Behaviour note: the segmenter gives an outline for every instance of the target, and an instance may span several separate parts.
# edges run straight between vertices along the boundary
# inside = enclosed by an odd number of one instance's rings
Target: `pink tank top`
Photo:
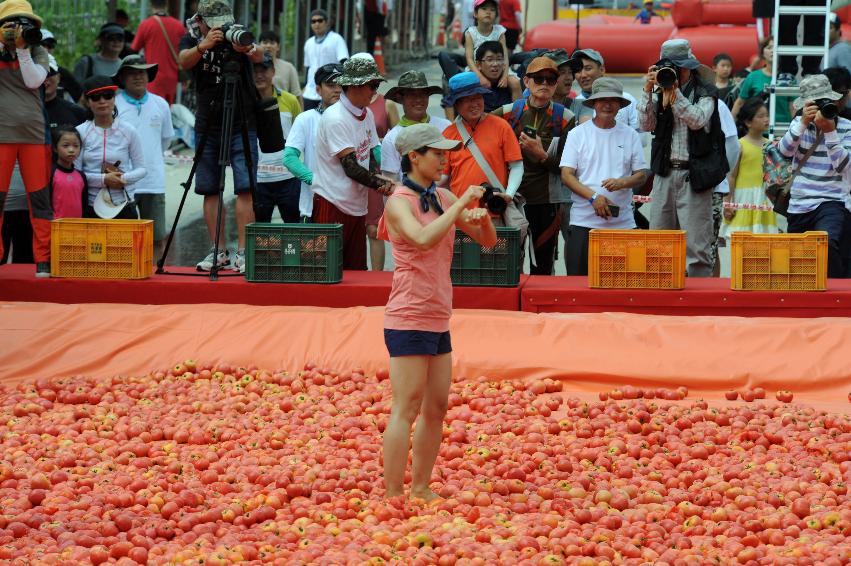
[[[435,332],[449,331],[449,321],[452,310],[452,287],[450,273],[453,252],[455,229],[451,229],[435,246],[428,250],[419,250],[402,238],[389,234],[383,216],[378,227],[379,237],[391,241],[395,267],[391,292],[385,311],[384,328],[398,330],[417,330]],[[389,199],[402,199],[408,202],[414,215],[423,226],[438,218],[438,214],[432,210],[426,213],[422,211],[419,195],[399,184]],[[447,190],[437,189],[442,207],[448,208]]]
[[[369,107],[373,114],[376,127],[377,135],[379,139],[383,139],[389,129],[388,116],[386,110],[386,101],[383,95],[379,94],[376,99]]]
[[[53,181],[53,187],[52,191],[53,195],[52,203],[54,211],[54,218],[58,219],[63,218],[81,218],[83,215],[82,205],[84,184],[83,178],[80,172],[76,170],[69,171],[57,166],[54,172]]]

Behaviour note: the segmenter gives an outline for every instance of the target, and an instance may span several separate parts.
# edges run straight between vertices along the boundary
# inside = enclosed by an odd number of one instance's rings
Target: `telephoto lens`
[[[656,78],[656,82],[664,89],[672,88],[678,79],[678,74],[675,68],[668,66],[662,66],[657,71]]]
[[[839,110],[837,105],[832,101],[828,99],[820,99],[815,101],[815,103],[823,117],[829,120],[835,120],[839,114]]]
[[[225,38],[228,42],[245,47],[254,44],[255,39],[252,33],[241,25],[237,24],[233,24],[223,28]]]

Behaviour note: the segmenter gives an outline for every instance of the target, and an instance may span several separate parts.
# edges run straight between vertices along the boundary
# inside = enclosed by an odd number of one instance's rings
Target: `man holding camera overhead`
[[[198,13],[189,21],[190,33],[181,38],[179,58],[181,69],[192,70],[197,99],[195,147],[206,132],[206,143],[196,171],[195,192],[204,196],[204,214],[211,242],[215,240],[216,220],[219,197],[219,171],[218,158],[222,123],[221,86],[226,60],[239,63],[239,97],[242,109],[235,109],[230,143],[234,190],[237,196],[236,215],[238,230],[238,249],[232,263],[224,243],[215,259],[213,250],[195,266],[200,271],[210,271],[215,261],[221,267],[232,265],[233,271],[244,272],[245,226],[253,220],[253,205],[249,187],[256,176],[258,161],[255,116],[256,89],[254,85],[252,64],[262,62],[265,52],[253,43],[253,37],[245,29],[235,25],[231,7],[223,0],[201,0],[198,5]],[[247,164],[241,132],[243,123],[239,115],[243,115],[248,128],[251,169]],[[224,222],[222,222],[219,241],[224,242]]]
[[[3,211],[14,165],[18,162],[28,198],[33,234],[33,246],[37,277],[50,277],[50,225],[53,215],[48,185],[51,166],[50,140],[41,92],[41,88],[48,73],[48,53],[40,44],[42,19],[34,14],[29,3],[24,0],[6,0],[0,4],[0,30],[2,42],[0,49],[0,98],[3,102],[3,110],[0,114],[0,224],[2,224]],[[0,257],[3,251],[0,241]]]
[[[714,74],[693,56],[688,40],[674,39],[662,43],[660,61],[649,69],[638,109],[640,130],[653,132],[651,151],[651,170],[655,173],[649,222],[651,229],[681,229],[686,231],[686,265],[688,275],[694,277],[711,277],[713,272],[712,244],[715,239],[713,219],[712,198],[713,189],[724,179],[729,169],[725,154],[724,137],[718,116]]]

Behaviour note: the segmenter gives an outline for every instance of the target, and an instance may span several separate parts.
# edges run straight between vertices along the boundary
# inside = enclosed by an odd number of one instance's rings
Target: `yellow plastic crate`
[[[827,287],[827,279],[828,233],[821,231],[812,231],[799,234],[753,234],[749,232],[736,232],[732,234],[731,257],[731,289],[738,290],[824,291]]]
[[[589,288],[648,289],[683,289],[685,284],[685,230],[604,230],[596,229],[589,232]]]
[[[76,219],[64,218],[51,222],[51,277],[114,279],[144,279],[152,275],[153,239],[153,220],[126,220]]]

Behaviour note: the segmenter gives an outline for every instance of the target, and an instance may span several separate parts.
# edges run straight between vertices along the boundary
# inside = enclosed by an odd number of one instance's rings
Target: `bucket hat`
[[[833,90],[827,76],[822,74],[805,76],[800,82],[801,96],[796,99],[793,103],[796,109],[801,109],[807,101],[813,101],[822,99],[826,99],[834,101],[841,99],[842,95]]]
[[[402,94],[407,90],[426,90],[429,96],[442,93],[442,87],[429,85],[424,72],[415,71],[411,70],[404,73],[400,76],[397,85],[393,87],[385,94],[385,98],[398,103],[402,103]]]
[[[132,54],[127,56],[123,59],[119,68],[112,78],[117,85],[123,88],[123,85],[120,79],[122,71],[126,69],[146,70],[149,82],[153,81],[157,74],[158,68],[158,64],[148,64],[144,56],[136,54]]]
[[[623,96],[623,84],[615,78],[603,76],[595,80],[592,85],[591,96],[581,102],[585,107],[593,107],[596,100],[607,98],[614,98],[619,100],[621,108],[628,106],[632,102]]]
[[[481,85],[479,78],[473,71],[466,71],[457,74],[451,77],[448,82],[449,90],[448,94],[443,98],[442,103],[445,107],[452,107],[458,99],[479,94],[489,94],[491,91]]]
[[[430,124],[415,124],[404,128],[400,131],[395,141],[395,147],[401,156],[407,155],[410,152],[425,147],[453,151],[459,149],[462,143],[458,140],[449,140],[444,137],[440,129]]]
[[[714,84],[715,80],[715,73],[707,66],[700,63],[691,50],[690,43],[684,39],[672,39],[664,42],[661,47],[660,52],[660,59],[657,64],[661,63],[666,60],[678,67],[696,71],[701,80],[706,83]]]
[[[343,73],[337,80],[337,84],[344,86],[360,86],[375,81],[385,81],[386,79],[379,73],[377,65],[373,59],[361,56],[358,54],[347,60],[343,65]]]
[[[215,28],[234,23],[234,18],[232,9],[229,3],[223,0],[201,0],[198,5],[197,9],[197,13],[209,28]]]
[[[40,29],[43,23],[42,19],[34,13],[31,4],[25,0],[6,0],[0,3],[0,22],[15,17],[25,17],[35,22]]]

